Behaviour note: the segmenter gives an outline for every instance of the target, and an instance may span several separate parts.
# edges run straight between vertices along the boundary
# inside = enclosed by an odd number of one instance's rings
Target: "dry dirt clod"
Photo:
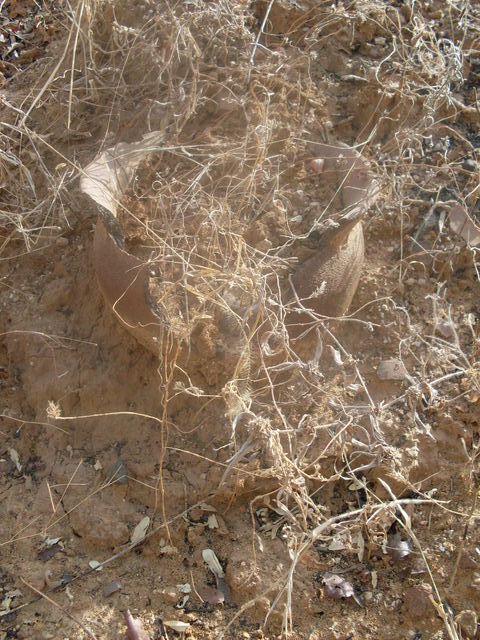
[[[392,381],[396,380],[400,381],[405,379],[408,375],[404,365],[400,360],[392,358],[381,362],[380,363],[377,368],[377,375],[379,379],[384,380],[388,380]]]
[[[169,604],[173,605],[177,603],[179,599],[179,595],[178,594],[175,590],[171,589],[163,589],[160,594],[162,598],[162,600]]]
[[[119,510],[102,498],[94,496],[73,510],[70,517],[73,530],[80,536],[86,539],[98,548],[112,548],[128,541],[130,534],[128,527],[119,515]]]
[[[404,610],[413,620],[418,620],[428,616],[434,612],[433,606],[430,597],[432,594],[432,588],[430,584],[422,583],[411,587],[406,590],[403,604]]]

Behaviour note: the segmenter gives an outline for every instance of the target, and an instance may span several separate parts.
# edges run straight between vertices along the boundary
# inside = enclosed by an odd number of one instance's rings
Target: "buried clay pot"
[[[127,188],[139,163],[147,155],[157,150],[161,140],[160,131],[145,135],[142,140],[136,143],[122,143],[102,153],[86,167],[80,181],[80,189],[92,198],[100,207],[100,214],[95,227],[93,249],[93,262],[98,282],[106,303],[111,308],[118,319],[138,341],[152,351],[158,353],[158,342],[162,334],[162,320],[149,296],[149,279],[148,264],[125,250],[123,234],[117,219],[117,212],[121,196]]]
[[[312,144],[312,151],[323,160],[322,174],[326,179],[335,180],[338,184],[336,196],[336,207],[341,209],[344,213],[337,226],[324,231],[320,238],[315,255],[303,263],[290,280],[295,294],[304,306],[318,314],[330,317],[339,317],[347,312],[357,288],[364,260],[364,238],[361,218],[374,197],[375,190],[368,172],[368,165],[355,150],[337,143],[335,145],[319,144]]]
[[[128,187],[140,161],[162,148],[162,132],[152,132],[136,143],[122,143],[102,153],[86,167],[81,180],[81,189],[101,206],[94,237],[94,266],[98,281],[105,300],[118,319],[137,340],[157,355],[162,353],[162,346],[169,324],[164,314],[151,295],[151,276],[149,263],[125,251],[123,233],[117,218],[117,214],[122,196]],[[357,287],[364,258],[364,243],[361,219],[374,194],[368,166],[356,150],[339,143],[311,143],[312,157],[323,161],[320,179],[335,185],[335,194],[331,204],[342,211],[342,217],[334,224],[322,230],[313,255],[298,267],[285,285],[286,297],[294,296],[305,308],[329,317],[341,316],[347,311]],[[245,342],[245,331],[241,328],[222,338],[228,356],[234,362],[238,361]],[[238,303],[237,316],[245,316],[256,299],[246,296]],[[216,328],[203,331],[201,321],[197,327],[189,328],[190,336],[219,333]],[[218,343],[213,351],[219,352]]]

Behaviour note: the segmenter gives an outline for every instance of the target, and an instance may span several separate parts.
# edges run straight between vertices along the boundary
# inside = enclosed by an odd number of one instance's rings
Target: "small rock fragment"
[[[354,594],[353,586],[341,576],[335,574],[325,573],[322,582],[324,586],[324,590],[326,595],[335,599],[339,600],[352,597]]]
[[[311,168],[315,173],[320,174],[324,171],[325,160],[321,158],[316,158],[318,159],[313,159],[310,164]]]
[[[123,586],[121,582],[117,580],[108,583],[104,585],[103,589],[103,593],[105,597],[107,597],[118,591],[123,588]]]
[[[440,321],[435,327],[436,332],[440,334],[443,338],[447,339],[453,336],[454,332],[451,323],[446,321]]]
[[[459,204],[454,206],[450,209],[449,218],[450,227],[452,228],[454,232],[461,236],[470,246],[476,246],[480,245],[480,229],[471,218],[463,207]]]
[[[192,586],[188,583],[184,583],[186,584],[177,584],[176,587],[179,592],[185,594],[190,594],[192,590],[191,587]]]
[[[400,360],[393,358],[380,362],[377,368],[377,376],[382,380],[404,380],[408,375],[404,365]]]
[[[131,538],[131,544],[137,544],[141,542],[145,537],[150,524],[150,519],[147,515],[138,523],[132,533]]]
[[[410,571],[411,575],[418,575],[425,574],[427,571],[427,567],[425,562],[423,558],[421,557],[417,557],[413,562]]]
[[[411,552],[411,550],[409,541],[402,540],[400,532],[396,532],[388,535],[387,542],[387,549],[389,554],[396,560],[400,560],[408,556]]]
[[[55,556],[59,551],[63,551],[63,544],[57,542],[52,545],[44,548],[38,551],[37,556],[38,559],[44,562],[46,562]]]
[[[227,536],[229,535],[229,531],[227,526],[223,517],[218,514],[216,514],[217,524],[218,522],[218,528],[216,531],[217,534],[223,536]]]
[[[467,171],[472,173],[477,169],[479,165],[478,164],[475,160],[471,159],[465,159],[462,164],[462,168]]]

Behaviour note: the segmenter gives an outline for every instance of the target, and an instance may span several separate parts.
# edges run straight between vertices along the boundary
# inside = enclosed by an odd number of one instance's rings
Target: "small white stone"
[[[311,169],[315,172],[315,173],[320,174],[322,173],[324,169],[325,161],[323,158],[316,158],[318,159],[313,159],[310,164]]]

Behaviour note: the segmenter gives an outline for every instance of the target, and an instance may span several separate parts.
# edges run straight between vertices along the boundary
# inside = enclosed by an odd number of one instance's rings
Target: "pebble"
[[[472,638],[472,639],[476,637],[477,627],[478,622],[477,615],[474,610],[463,610],[455,619],[456,621],[467,638]]]
[[[56,239],[56,245],[60,247],[63,247],[68,246],[69,242],[68,239],[62,236],[61,236]]]
[[[119,581],[118,580],[114,580],[105,584],[103,588],[103,594],[106,598],[107,597],[122,589],[123,588],[123,584]]]
[[[394,358],[390,358],[390,359],[380,362],[377,368],[377,375],[379,379],[384,380],[404,380],[408,375],[404,365],[400,360]]]
[[[452,326],[449,322],[445,321],[440,321],[436,326],[435,328],[438,333],[443,337],[447,339],[453,336],[454,332]]]
[[[462,164],[462,168],[467,171],[472,173],[476,171],[478,168],[478,163],[472,159],[465,159]]]
[[[321,158],[316,158],[318,159],[313,159],[310,164],[311,169],[316,173],[319,174],[323,172],[325,163],[325,160]]]

